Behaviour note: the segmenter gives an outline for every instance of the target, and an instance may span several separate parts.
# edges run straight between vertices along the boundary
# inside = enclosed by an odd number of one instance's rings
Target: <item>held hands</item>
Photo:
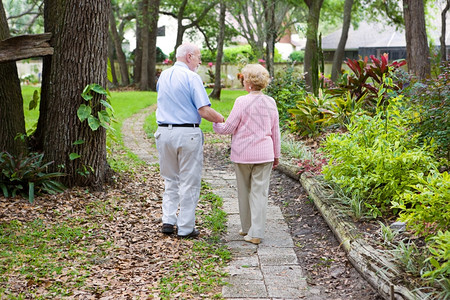
[[[279,164],[279,158],[274,158],[273,166],[272,169],[275,169]]]

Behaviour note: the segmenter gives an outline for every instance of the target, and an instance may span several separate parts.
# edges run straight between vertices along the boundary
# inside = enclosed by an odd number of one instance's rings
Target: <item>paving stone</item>
[[[223,286],[222,293],[223,297],[228,298],[237,298],[235,297],[252,298],[258,297],[260,298],[267,299],[268,295],[267,290],[265,284],[262,280],[255,280],[243,281],[238,278],[230,278],[229,285]]]
[[[280,249],[279,247],[259,247],[257,251],[261,264],[261,265],[268,266],[294,265],[298,265],[298,261],[297,256],[293,248],[284,248]]]

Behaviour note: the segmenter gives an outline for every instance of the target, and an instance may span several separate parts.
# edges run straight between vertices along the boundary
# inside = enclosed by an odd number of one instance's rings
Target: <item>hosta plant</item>
[[[43,154],[36,153],[32,153],[26,156],[21,156],[15,157],[6,152],[0,152],[0,187],[5,197],[14,197],[17,195],[21,195],[25,197],[31,202],[33,202],[35,195],[43,192],[52,193],[62,192],[65,188],[62,184],[55,180],[57,177],[64,176],[64,173],[56,172],[48,173],[47,168],[53,162],[45,163],[43,161]]]

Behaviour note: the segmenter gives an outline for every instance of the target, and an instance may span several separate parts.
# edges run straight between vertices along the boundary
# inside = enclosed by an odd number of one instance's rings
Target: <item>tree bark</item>
[[[13,155],[25,154],[27,150],[26,144],[23,139],[16,139],[16,135],[26,135],[23,105],[23,100],[21,92],[20,82],[15,62],[8,62],[6,63],[0,63],[0,152],[6,151]],[[9,28],[7,23],[5,11],[2,3],[0,0],[0,41],[10,37]]]
[[[324,0],[304,0],[309,9],[307,25],[307,34],[306,32],[307,39],[305,47],[304,68],[306,88],[310,92],[316,91],[318,88],[318,61],[319,57],[318,52],[318,37],[317,37],[319,21],[320,13],[321,8]]]
[[[156,65],[157,49],[156,45],[157,41],[158,21],[160,0],[149,0],[149,26],[147,30],[149,31],[148,42],[148,86],[151,91],[156,91]]]
[[[116,72],[114,56],[115,52],[115,48],[112,36],[111,29],[110,32],[110,36],[108,44],[108,57],[110,65],[110,69],[112,78],[112,85],[116,87],[120,85],[118,80]]]
[[[118,31],[117,30],[116,22],[114,14],[114,12],[111,8],[110,21],[110,29],[112,40],[114,44],[115,51],[119,65],[120,72],[121,76],[121,84],[122,86],[126,86],[130,84],[128,69],[128,68],[125,55],[122,48],[122,39],[119,35]]]
[[[220,99],[222,85],[221,80],[221,69],[223,56],[223,52],[225,36],[225,31],[226,7],[227,9],[225,0],[220,1],[219,29],[219,32],[217,48],[217,57],[215,65],[215,80],[214,87],[210,95],[211,98],[216,99]]]
[[[50,24],[54,32],[54,54],[52,58],[49,78],[51,83],[47,86],[46,99],[47,104],[45,118],[40,120],[42,144],[46,160],[55,162],[52,166],[53,172],[60,166],[64,166],[63,170],[67,175],[62,181],[68,186],[88,186],[96,190],[101,189],[106,177],[107,166],[106,157],[106,130],[101,127],[94,132],[88,125],[87,121],[81,122],[77,116],[77,111],[80,105],[87,103],[80,96],[85,86],[93,82],[106,87],[107,69],[108,25],[109,16],[110,0],[47,0],[48,9],[56,9]],[[93,109],[92,113],[95,117],[99,111],[104,109],[100,102],[101,97],[97,95],[92,99]],[[78,159],[72,160],[68,157],[72,152],[81,155]],[[79,145],[74,145],[74,141],[84,141]]]
[[[137,17],[136,24],[136,48],[134,52],[134,64],[133,77],[134,83],[135,85],[139,85],[141,75],[142,49],[142,33],[143,29],[142,22],[142,18],[141,14],[142,10],[142,1],[138,1]]]
[[[440,48],[440,52],[441,62],[444,62],[448,60],[445,40],[446,36],[446,15],[450,8],[450,0],[447,0],[447,3],[444,9],[441,13],[441,27]]]
[[[348,34],[351,22],[351,18],[352,8],[354,0],[345,0],[344,9],[343,25],[340,40],[337,48],[334,54],[333,59],[331,75],[331,79],[334,83],[338,81],[339,77],[342,73],[341,70],[345,52],[345,46],[348,38]]]
[[[429,55],[430,55],[427,40],[425,20],[424,5],[423,0],[403,0],[403,9],[405,21],[405,30],[408,68],[409,72],[421,79],[429,77],[431,70]]]
[[[269,73],[272,78],[274,75],[274,61],[275,45],[276,35],[275,12],[275,7],[276,3],[275,0],[267,0],[267,5],[265,8],[266,30],[267,30],[266,35],[266,66]]]
[[[149,75],[148,73],[149,55],[149,0],[142,0],[142,21],[141,44],[142,48],[141,69],[139,87],[140,91],[145,91],[149,89]]]

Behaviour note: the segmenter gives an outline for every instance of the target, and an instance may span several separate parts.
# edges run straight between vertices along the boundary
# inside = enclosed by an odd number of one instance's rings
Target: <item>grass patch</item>
[[[38,294],[43,298],[69,296],[71,288],[83,286],[86,277],[90,274],[89,270],[91,254],[86,250],[89,246],[89,229],[74,222],[62,222],[58,224],[46,224],[40,218],[26,223],[14,220],[0,224],[0,294],[2,299],[20,299],[21,296],[10,292],[10,284],[23,285],[26,289],[26,294],[35,294],[43,285],[46,289],[46,294]]]

